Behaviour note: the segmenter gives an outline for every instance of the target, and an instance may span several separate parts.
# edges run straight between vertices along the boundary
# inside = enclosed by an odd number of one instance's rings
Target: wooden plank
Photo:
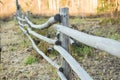
[[[21,24],[19,27],[25,35],[26,33],[27,35],[27,31],[23,28],[22,28]]]
[[[21,10],[21,6],[19,4],[18,0],[16,0],[16,16],[21,16],[22,14]]]
[[[56,19],[55,21],[54,17],[49,18],[49,19],[46,23],[38,25],[34,24],[26,17],[25,18],[26,20],[29,25],[33,28],[42,29],[47,28],[53,24],[56,23]]]
[[[58,70],[57,72],[59,77],[60,77],[61,80],[67,80],[63,73]]]
[[[100,37],[91,35],[89,35],[85,33],[75,30],[72,29],[61,25],[55,25],[54,27],[59,31],[67,35],[68,36],[69,36],[77,40],[78,41],[87,45],[95,48],[98,49],[105,51],[111,54],[120,58],[120,42],[118,41],[107,38]]]
[[[27,24],[22,24],[20,21],[19,23],[18,21],[19,25],[24,26],[26,26],[29,33],[38,38],[49,43],[50,44],[55,44],[56,40],[51,39],[41,35],[31,30],[30,26],[29,28]]]
[[[18,24],[23,27],[29,26],[26,24],[24,24],[20,21],[18,21]]]
[[[29,33],[38,38],[49,43],[50,44],[55,44],[56,40],[51,39],[41,35],[31,30],[31,32],[29,29]]]
[[[27,21],[25,19],[18,17],[16,18],[21,21]]]
[[[61,48],[63,47],[57,46],[55,44],[54,49],[56,50],[60,53],[69,64],[75,73],[77,73],[78,77],[82,80],[93,80],[88,74],[80,65],[65,49]]]
[[[69,65],[63,57],[62,62],[63,74],[65,75],[68,80],[72,80],[72,71]],[[60,13],[61,21],[61,25],[68,26],[68,22],[69,16],[68,15],[69,9],[67,8],[61,8],[59,12]],[[60,33],[60,37],[61,45],[63,48],[69,52],[69,37],[65,35],[62,33]]]

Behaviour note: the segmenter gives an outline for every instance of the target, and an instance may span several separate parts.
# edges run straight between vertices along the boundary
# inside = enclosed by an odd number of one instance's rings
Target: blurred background
[[[27,12],[25,11],[30,11],[33,15],[37,15],[50,16],[55,14],[59,12],[59,8],[65,7],[69,7],[69,14],[73,16],[87,16],[96,15],[105,14],[109,15],[108,14],[113,17],[115,15],[120,11],[120,0],[19,0],[19,4],[21,5],[22,11]],[[9,16],[9,17],[13,15],[15,13],[16,9],[16,3],[15,5],[16,0],[0,0],[0,18],[4,18]]]
[[[120,0],[18,0],[21,7],[22,12],[24,13],[28,10],[31,14],[28,15],[28,17],[33,24],[42,24],[46,22],[51,17],[49,16],[53,16],[57,13],[59,13],[59,8],[66,7],[70,8],[69,9],[69,26],[73,29],[92,35],[108,38],[116,40],[120,42]],[[14,18],[13,18],[16,12],[16,0],[0,0],[0,61],[0,72],[0,80],[54,80],[60,80],[60,79],[56,73],[57,70],[53,67],[45,60],[33,49],[30,41],[29,40],[22,32],[18,27],[18,21]],[[74,41],[77,42],[72,45],[70,45],[70,53],[80,64],[88,73],[94,80],[120,80],[120,58],[116,57],[105,52],[97,49],[95,49],[84,44]],[[52,60],[57,61],[57,57],[59,53],[53,49],[49,53],[48,49],[51,48],[51,45],[31,35],[30,35],[33,39],[37,45],[39,49],[43,51],[46,55],[52,59]],[[52,27],[48,27],[50,28],[42,30],[36,29],[31,29],[34,31],[38,33],[47,37],[49,36],[54,39],[56,37],[56,33],[57,31]],[[74,73],[74,80],[79,80],[78,76]]]

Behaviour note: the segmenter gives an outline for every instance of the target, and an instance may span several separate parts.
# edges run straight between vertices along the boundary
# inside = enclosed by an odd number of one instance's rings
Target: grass
[[[71,55],[79,62],[81,62],[87,58],[85,57],[90,58],[94,57],[92,56],[96,57],[95,60],[95,61],[99,60],[100,61],[103,59],[106,54],[105,52],[96,52],[99,54],[94,54],[95,49],[91,47],[85,45],[81,43],[80,42],[80,46],[70,46],[71,51]],[[100,28],[95,29],[92,31],[90,32],[93,33],[94,35],[106,37],[117,40],[120,40],[120,37],[119,26],[114,27],[116,26],[110,24],[100,25],[99,23],[100,27]],[[58,53],[54,49],[51,53],[47,52],[47,48],[51,46],[52,46],[47,43],[32,36],[32,37],[35,41],[40,50],[42,50],[45,54],[51,58],[52,57],[53,59],[53,55],[55,58]],[[91,27],[89,27],[91,23],[88,21],[94,20],[92,21],[97,20],[101,20],[102,22],[102,19],[85,19],[73,18],[75,19],[70,19],[70,24],[74,24],[78,26],[80,31],[81,30],[83,29],[83,26],[85,30]],[[41,57],[38,53],[37,54],[35,50],[32,50],[32,51],[29,56],[24,59],[23,62],[24,65],[28,65],[36,62],[37,61],[38,63],[40,59],[41,61]],[[17,49],[18,48],[22,49],[20,50],[24,50],[29,47],[30,47],[31,42],[29,40],[25,40],[28,38],[26,36],[22,35],[22,41],[20,41],[20,45],[17,46],[17,48],[10,47],[10,50],[13,51]],[[55,36],[55,31],[52,30],[55,30],[51,27],[49,28],[44,30],[32,29],[36,32],[38,32],[38,33],[46,36],[49,32],[51,36],[53,39]],[[32,22],[37,24],[41,24],[48,20],[49,19],[42,19],[44,18],[37,19],[33,19],[31,18]],[[48,73],[49,74],[52,76],[52,80],[58,80],[58,78],[56,78],[56,71],[53,67],[51,70],[51,72],[54,74]],[[50,69],[49,65],[44,64],[46,65],[46,69]],[[21,36],[22,32],[20,30],[16,31],[20,33]],[[101,58],[101,59],[98,58],[102,57]],[[87,24],[87,28],[86,26]],[[81,25],[82,24],[84,25]],[[89,62],[89,59],[88,60]]]
[[[78,60],[82,60],[83,58],[87,56],[88,57],[92,56],[92,55],[94,48],[87,46],[81,43],[81,45],[79,46],[71,46],[71,52],[72,56]]]
[[[10,46],[8,49],[10,50],[8,51],[16,51],[17,49],[18,48],[14,46]]]
[[[36,58],[30,55],[26,58],[25,59],[23,62],[25,65],[31,64],[36,62],[37,61]]]
[[[97,36],[100,36],[109,38],[113,39],[118,40],[120,39],[120,37],[119,33],[116,33],[117,28],[110,27],[108,28],[110,29],[106,29],[109,27],[104,27],[104,26],[109,25],[113,25],[119,23],[119,19],[113,19],[109,18],[111,19],[107,18],[108,19],[104,18],[96,18],[92,19],[90,18],[86,18],[82,19],[78,17],[74,17],[76,18],[70,18],[69,22],[71,23],[69,24],[75,24],[78,28],[79,26],[79,30],[83,30],[83,29],[85,30],[91,28],[89,27],[92,26],[96,25],[96,23],[94,25],[94,23],[91,25],[91,21],[92,22],[99,22],[97,25],[100,25],[101,27],[96,29],[90,32],[93,34]],[[82,60],[84,57],[88,57],[92,56],[93,53],[95,49],[91,47],[87,46],[83,44],[81,44],[80,47],[76,46],[71,46],[71,55],[78,60]],[[56,56],[54,55],[59,54],[54,50],[50,53],[47,52],[47,49],[50,45],[47,43],[33,36],[32,37],[34,38],[35,42],[37,41],[40,43],[36,43],[40,50],[41,50],[47,55],[51,57],[52,56]],[[46,36],[49,32],[52,39],[53,38],[55,37],[55,32],[56,32],[51,26],[50,28],[42,30],[36,29],[32,29],[36,32],[40,34]],[[48,19],[49,18],[30,18],[31,21],[35,24],[41,24],[45,23]],[[32,55],[36,56],[38,60],[42,57],[38,54],[34,54]],[[23,45],[27,43],[25,41]],[[37,57],[38,55],[41,57]],[[85,25],[88,24],[87,26]]]
[[[106,53],[101,51],[97,52],[99,51],[94,52],[95,50],[94,48],[87,46],[81,43],[80,42],[80,46],[70,46],[71,52],[70,51],[71,55],[79,62],[83,64],[80,64],[85,68],[83,65],[84,64],[88,65],[87,66],[87,67],[86,71],[89,68],[91,71],[90,67],[91,69],[96,64],[98,65],[97,63],[102,61],[103,57],[105,59],[107,55],[106,54]],[[115,26],[115,25],[110,23],[106,21],[106,24],[103,25],[97,24],[101,26],[100,27],[95,29],[89,33],[93,33],[94,35],[106,37],[117,40],[120,40],[120,31],[119,26]],[[84,30],[91,28],[91,23],[89,22],[93,22],[97,20],[101,22],[102,22],[103,19],[87,19],[73,18],[75,19],[70,19],[70,24],[75,24],[78,28],[79,26],[79,30],[82,30],[84,27]],[[23,35],[23,34],[20,30],[18,27],[17,29],[13,29],[17,32],[19,32],[18,35],[21,35],[22,33],[22,37],[18,39],[23,39],[19,41],[20,45],[9,47],[10,51],[18,51],[15,49],[25,50],[30,47],[31,43],[27,38],[27,37]],[[39,48],[41,50],[48,56],[53,59],[55,58],[53,57],[56,57],[58,53],[54,50],[50,52],[52,53],[47,52],[47,48],[51,46],[52,46],[47,43],[32,36],[37,44],[37,45]],[[23,60],[23,64],[25,65],[29,65],[34,63],[37,62],[41,62],[39,61],[44,62],[41,60],[41,56],[33,49],[32,50],[28,55],[30,56],[28,56]],[[55,31],[52,30],[55,30],[51,27],[49,28],[44,30],[34,29],[33,30],[38,33],[46,36],[49,32],[51,36],[53,39],[55,36]],[[47,72],[50,68],[50,72],[48,73],[46,73],[53,77],[50,79],[54,80],[58,80],[55,68],[51,67],[51,65],[46,65],[46,63],[43,65],[47,67],[45,69]],[[32,22],[37,24],[41,24],[47,21],[48,19],[41,18],[39,19],[33,19],[31,18]],[[90,64],[85,62],[86,61],[90,61],[92,57],[94,61],[95,62],[92,62],[94,65],[92,66],[88,66]],[[92,26],[96,25],[96,24],[95,22]],[[17,41],[17,39],[16,39],[12,41]],[[99,72],[98,74],[99,74],[103,72]],[[13,22],[9,22],[9,24],[11,23]],[[18,30],[18,31],[15,30],[19,29]],[[106,62],[105,66],[107,64]],[[6,29],[8,29],[7,27]],[[87,72],[89,72],[88,70]],[[44,75],[43,73],[42,75]],[[34,76],[33,74],[32,76]],[[103,74],[102,76],[104,76]],[[14,48],[15,47],[17,48]],[[86,59],[88,60],[85,60]],[[91,64],[91,61],[90,63]]]
[[[98,24],[103,25],[104,25],[104,26],[109,24],[112,25],[117,25],[115,24],[120,25],[120,18],[105,18]]]
[[[115,23],[119,23],[119,19],[111,19],[107,18],[109,19],[101,18],[96,18],[92,19],[90,18],[86,18],[82,19],[78,17],[74,17],[76,18],[70,18],[69,22],[71,23],[69,24],[75,24],[78,28],[79,26],[79,30],[87,29],[91,28],[89,27],[91,26],[93,26],[97,24],[95,23],[92,24],[94,25],[91,25],[91,22],[89,21],[95,22],[99,22],[97,25],[105,26],[109,24],[112,25],[117,24]],[[83,44],[82,43],[80,47],[76,46],[71,46],[71,53],[77,60],[81,60],[82,59],[86,56],[92,56],[92,54],[94,50],[94,48],[92,48]],[[118,40],[120,37],[119,33],[116,33],[116,28],[114,28],[110,27],[110,29],[106,29],[109,27],[100,27],[102,28],[98,28],[92,31],[91,33],[93,33],[93,34],[98,36],[107,37],[109,38]],[[50,28],[42,30],[34,29],[33,30],[40,34],[45,35],[47,35],[49,32],[52,37],[53,39],[55,36],[55,32],[57,31],[53,31],[55,30],[51,27]],[[40,49],[41,50],[47,54],[48,55],[50,54],[48,53],[47,53],[47,49],[49,46],[49,44],[45,42],[40,40],[40,42],[41,43],[37,44]],[[41,24],[47,21],[49,19],[47,18],[40,18],[38,19],[30,18],[31,21],[36,24]],[[57,53],[55,51],[54,50],[52,53],[53,55]],[[86,26],[84,25],[89,24]],[[37,38],[34,39],[38,40]]]

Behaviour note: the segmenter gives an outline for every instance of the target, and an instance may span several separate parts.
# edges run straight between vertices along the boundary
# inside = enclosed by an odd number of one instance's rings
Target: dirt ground
[[[38,61],[30,65],[24,65],[24,59],[30,55],[34,53],[37,54],[31,47],[32,47],[30,42],[27,38],[21,31],[16,23],[12,20],[13,21],[3,22],[1,24],[0,34],[1,38],[1,45],[2,49],[1,54],[0,75],[1,80],[59,80],[56,71],[48,62],[43,59],[41,59]],[[91,57],[87,56],[85,56],[82,60],[78,61],[90,75],[94,80],[120,80],[120,59],[105,52],[98,50],[94,50],[94,51]],[[94,21],[89,20],[87,21],[81,21],[80,24],[77,18],[76,20],[69,22],[72,24],[76,24],[74,25],[78,27],[78,29],[89,34],[96,35],[100,36],[105,37],[111,38],[120,41],[120,27],[118,26],[110,27],[111,25],[111,24],[105,27],[98,25],[98,21],[94,20]]]
[[[27,37],[23,35],[23,34],[19,28],[17,24],[16,25],[14,21],[11,21],[7,22],[3,22],[1,25],[1,30],[0,28],[1,32],[0,34],[1,36],[1,45],[2,49],[1,53],[0,76],[1,79],[0,80],[49,80],[58,79],[58,76],[57,78],[56,73],[53,67],[47,62],[43,59],[41,61],[33,63],[34,64],[28,65],[24,65],[24,63],[23,62],[26,57],[32,54],[33,54],[33,49],[31,49],[31,44],[27,38]]]

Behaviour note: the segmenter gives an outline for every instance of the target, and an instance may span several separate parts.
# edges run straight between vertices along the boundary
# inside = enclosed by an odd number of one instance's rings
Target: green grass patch
[[[86,23],[86,20],[84,19],[82,19],[78,17],[77,19],[77,17],[72,19],[70,18],[69,20],[70,24],[75,24],[80,25],[82,22],[82,24]]]
[[[9,49],[9,51],[13,51],[17,50],[17,47],[11,46],[7,49]]]
[[[23,63],[26,65],[31,64],[36,62],[38,60],[36,58],[32,56],[28,56],[24,61]]]
[[[30,18],[30,21],[34,23],[35,24],[41,24],[45,23],[48,19],[49,18],[36,18],[38,19],[34,18]]]
[[[93,56],[92,55],[94,48],[87,46],[83,44],[82,43],[79,47],[77,46],[71,46],[71,48],[72,56],[76,58],[77,60],[81,60],[82,59],[86,56],[91,57],[89,56]]]
[[[118,40],[120,40],[120,34],[114,33],[116,34],[114,34],[107,36],[111,39]]]
[[[103,25],[109,25],[107,24],[114,25],[120,25],[120,18],[103,18],[105,19],[101,20],[102,21],[98,24]]]

